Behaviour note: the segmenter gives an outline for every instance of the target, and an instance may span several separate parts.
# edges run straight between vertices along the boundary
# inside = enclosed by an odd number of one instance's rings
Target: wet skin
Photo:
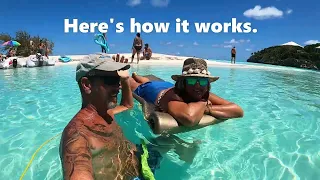
[[[139,175],[138,160],[134,154],[136,147],[125,138],[119,126],[114,120],[109,124],[99,115],[95,109],[89,106],[89,107],[82,109],[70,122],[65,129],[62,139],[61,149],[64,149],[63,157],[64,161],[63,165],[66,171],[64,171],[66,179],[78,179],[82,177],[90,177],[96,179],[132,179]]]
[[[132,97],[123,94],[133,94],[127,87],[129,86],[126,78],[121,78],[122,96],[122,101],[120,106],[113,107],[117,101],[116,98],[120,88],[120,77],[105,77],[97,72],[94,77],[82,78],[80,83],[83,103],[81,110],[75,115],[65,128],[62,135],[60,146],[60,154],[64,178],[68,180],[95,179],[107,179],[116,180],[121,179],[128,180],[140,175],[139,162],[135,155],[136,147],[125,138],[121,129],[114,119],[114,115],[128,109],[126,104],[133,104]],[[122,76],[127,76],[126,73]]]

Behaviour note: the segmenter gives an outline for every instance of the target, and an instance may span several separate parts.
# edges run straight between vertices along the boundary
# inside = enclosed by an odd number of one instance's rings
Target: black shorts
[[[142,48],[142,46],[134,46],[134,49],[138,52],[140,52]]]
[[[233,54],[232,53],[232,57],[235,57],[237,55]]]

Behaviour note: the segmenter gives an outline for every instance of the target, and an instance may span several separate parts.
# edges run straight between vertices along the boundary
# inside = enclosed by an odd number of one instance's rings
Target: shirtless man
[[[132,62],[133,64],[133,60],[136,53],[137,55],[137,64],[139,63],[140,57],[140,53],[142,49],[143,42],[140,36],[140,33],[137,33],[136,36],[133,41],[132,54],[131,64]]]
[[[131,66],[126,64],[97,59],[88,59],[79,63],[76,70],[76,80],[79,86],[82,98],[82,106],[79,112],[73,118],[64,129],[60,144],[60,156],[62,164],[63,174],[64,179],[69,180],[79,180],[83,179],[87,180],[100,179],[132,179],[140,175],[139,159],[134,154],[137,148],[125,138],[119,126],[114,120],[114,115],[129,109],[133,107],[133,98],[128,79],[129,75],[127,70]],[[122,97],[120,105],[116,107],[117,98],[120,88],[120,83],[122,88]]]

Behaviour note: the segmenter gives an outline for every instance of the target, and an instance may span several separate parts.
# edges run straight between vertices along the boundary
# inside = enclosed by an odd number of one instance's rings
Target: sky
[[[320,4],[319,0],[307,0],[303,1],[291,0],[278,0],[260,1],[248,0],[244,1],[234,0],[225,1],[203,0],[101,0],[67,0],[27,0],[5,0],[1,2],[0,31],[14,36],[16,31],[25,30],[31,34],[47,38],[55,43],[53,55],[89,54],[101,51],[101,47],[94,43],[94,34],[100,33],[97,27],[94,32],[82,33],[65,32],[64,19],[78,19],[78,23],[108,23],[107,41],[110,47],[110,53],[131,53],[132,42],[136,32],[130,32],[130,18],[135,18],[135,21],[142,24],[147,22],[154,23],[166,22],[170,23],[168,32],[157,33],[154,31],[150,33],[141,32],[141,36],[144,42],[149,44],[153,52],[186,56],[194,56],[208,59],[229,60],[231,47],[235,46],[237,50],[237,61],[245,61],[250,57],[251,53],[268,47],[293,41],[303,46],[319,42],[320,38]],[[257,29],[256,33],[232,32],[230,27],[229,32],[214,33],[209,29],[209,33],[197,33],[194,23],[231,23],[232,18],[236,18],[237,22],[243,23],[247,22],[251,24],[252,29]],[[175,31],[177,18],[189,21],[189,33]],[[116,34],[116,26],[118,22],[123,22],[124,31]],[[114,23],[110,24],[110,18],[114,18]]]

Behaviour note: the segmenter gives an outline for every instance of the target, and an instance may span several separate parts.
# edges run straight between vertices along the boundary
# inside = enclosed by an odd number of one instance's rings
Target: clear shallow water
[[[316,179],[320,176],[320,82],[319,73],[291,69],[275,70],[216,68],[210,67],[211,74],[220,76],[219,80],[212,84],[212,92],[240,105],[245,110],[245,118],[230,120],[223,123],[191,132],[179,134],[179,137],[189,142],[196,140],[202,140],[199,151],[192,164],[188,164],[178,159],[174,152],[169,152],[162,161],[160,170],[156,171],[156,178],[169,180],[186,179],[194,180],[199,179]],[[0,179],[18,179],[27,165],[32,155],[41,144],[61,131],[79,109],[81,101],[79,91],[75,81],[75,65],[70,66],[50,67],[8,70],[0,71],[0,146]],[[58,151],[60,136],[43,147],[36,156],[24,179],[61,179],[61,169]],[[127,138],[137,144],[141,136],[149,137],[153,135],[144,121],[137,102],[134,109],[121,114],[116,117]],[[139,74],[154,74],[166,80],[172,81],[169,75],[181,72],[179,66],[166,67],[160,66],[135,66],[131,69]]]

